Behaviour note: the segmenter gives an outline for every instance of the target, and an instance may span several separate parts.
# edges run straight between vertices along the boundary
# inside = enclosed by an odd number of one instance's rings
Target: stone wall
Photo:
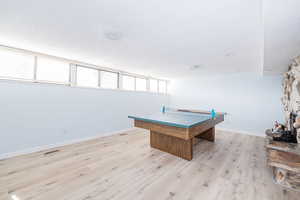
[[[285,73],[283,82],[284,94],[282,101],[284,107],[286,123],[287,128],[291,122],[291,120],[290,114],[293,113],[297,116],[295,122],[292,122],[293,123],[293,127],[296,128],[297,134],[297,139],[299,144],[300,142],[300,56],[296,58],[295,58],[289,68],[288,72]]]

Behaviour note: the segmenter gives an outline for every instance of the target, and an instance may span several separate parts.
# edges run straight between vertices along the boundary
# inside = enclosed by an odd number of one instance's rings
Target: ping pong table
[[[127,116],[130,118],[134,119],[134,126],[150,130],[150,143],[151,147],[169,153],[187,160],[192,160],[193,156],[193,145],[197,142],[199,138],[214,142],[215,140],[215,125],[223,121],[224,121],[224,113],[217,113],[213,119],[210,112],[206,112],[191,110],[176,110],[174,111],[166,112],[162,112],[150,115],[142,116]]]

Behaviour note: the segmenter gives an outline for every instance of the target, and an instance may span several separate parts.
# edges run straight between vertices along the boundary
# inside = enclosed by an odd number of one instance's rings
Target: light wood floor
[[[224,132],[216,132],[216,142],[201,141],[195,148],[193,161],[187,161],[149,147],[149,136],[147,132],[140,129],[117,135],[96,139],[89,141],[4,160],[0,160],[0,199],[18,200],[95,200],[110,199],[134,200],[138,199],[149,200],[171,199],[186,200],[274,200],[300,199],[300,193],[285,190],[272,182],[270,171],[266,166],[264,144],[263,138]]]

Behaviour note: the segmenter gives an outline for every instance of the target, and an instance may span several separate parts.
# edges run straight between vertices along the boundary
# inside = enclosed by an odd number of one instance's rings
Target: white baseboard
[[[242,134],[255,136],[264,137],[264,133],[259,133],[251,132],[240,130],[229,129],[223,128],[216,128],[216,130],[228,132],[232,132]]]
[[[0,154],[0,160],[22,155],[32,153],[41,151],[53,148],[61,147],[63,146],[72,144],[86,141],[103,137],[113,135],[122,133],[128,131],[134,130],[136,128],[127,128],[129,129],[125,129],[113,132],[106,133],[99,135],[83,138],[71,140],[63,142],[52,144],[35,147],[27,149],[20,151],[9,153]]]

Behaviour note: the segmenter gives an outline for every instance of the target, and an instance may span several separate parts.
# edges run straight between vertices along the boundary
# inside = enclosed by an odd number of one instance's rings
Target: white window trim
[[[98,87],[101,88],[101,70],[98,70]]]
[[[137,91],[136,82],[136,77],[134,77],[134,91]]]
[[[148,85],[148,80],[150,80],[150,79],[138,77],[135,77],[135,88],[137,88],[137,79],[144,79],[146,81],[146,85],[145,90],[139,90],[135,89],[136,91],[141,92],[148,92],[149,90],[148,91],[148,87],[147,83]]]
[[[98,69],[96,69],[92,67],[84,66],[80,65],[76,65],[76,78],[75,87],[86,88],[92,88],[97,89],[101,88],[99,86],[100,82],[99,77],[100,79],[100,70]],[[82,86],[78,85],[77,80],[77,71],[78,67],[90,69],[95,70],[98,72],[98,83],[96,87],[88,86]]]
[[[34,72],[33,76],[33,80],[36,81],[37,79],[37,71],[38,57],[36,56],[34,56],[34,70],[33,74]]]
[[[121,90],[122,90],[123,86],[123,78],[121,73],[118,73],[118,89]]]
[[[34,80],[33,79],[29,79],[19,78],[7,76],[0,76],[0,80],[9,80],[13,81],[26,82],[34,82]]]
[[[122,77],[120,82],[121,82],[122,87],[119,89],[126,91],[137,91],[136,88],[136,77],[130,74],[126,73],[122,73],[121,76]],[[125,76],[132,77],[134,81],[134,85],[133,90],[125,89],[123,87],[123,76]]]
[[[77,79],[77,66],[71,63],[70,66],[70,86],[75,87],[76,87]]]
[[[69,63],[69,80],[66,82],[55,81],[45,80],[38,80],[37,78],[38,62],[39,64],[38,57],[40,56],[35,56],[34,69],[34,77],[33,82],[36,83],[40,83],[44,84],[46,83],[51,84],[64,85],[71,86],[71,64],[73,63]],[[43,56],[40,57],[44,57],[50,59],[51,59],[51,57]],[[59,61],[64,61],[62,60],[61,60]]]
[[[7,80],[19,81],[24,82],[43,83],[63,85],[74,87],[83,87],[81,86],[77,86],[77,66],[81,67],[93,69],[98,71],[98,87],[85,87],[83,88],[101,89],[118,90],[122,90],[136,92],[148,92],[158,94],[168,94],[168,80],[159,79],[151,76],[147,76],[136,74],[131,73],[110,68],[103,67],[78,61],[50,55],[18,48],[6,46],[0,44],[0,49],[7,50],[34,56],[34,62],[33,79],[25,79],[21,78],[9,77],[0,76],[0,79]],[[69,72],[69,82],[61,82],[42,80],[37,80],[37,76],[38,60],[39,57],[45,57],[51,59],[68,62],[70,67]],[[117,89],[109,88],[101,88],[101,71],[109,72],[117,74]],[[134,77],[134,90],[127,90],[123,89],[123,80],[122,78],[124,75]],[[141,78],[146,79],[146,91],[136,91],[136,78]],[[158,84],[157,85],[157,92],[150,91],[150,79],[157,80]],[[166,91],[163,93],[159,93],[159,81],[166,81]]]
[[[119,85],[120,81],[120,74],[118,72],[105,70],[97,69],[99,72],[99,88],[103,89],[107,89],[118,90],[120,89]],[[117,87],[115,88],[105,88],[101,86],[101,72],[104,72],[113,73],[117,75]]]

